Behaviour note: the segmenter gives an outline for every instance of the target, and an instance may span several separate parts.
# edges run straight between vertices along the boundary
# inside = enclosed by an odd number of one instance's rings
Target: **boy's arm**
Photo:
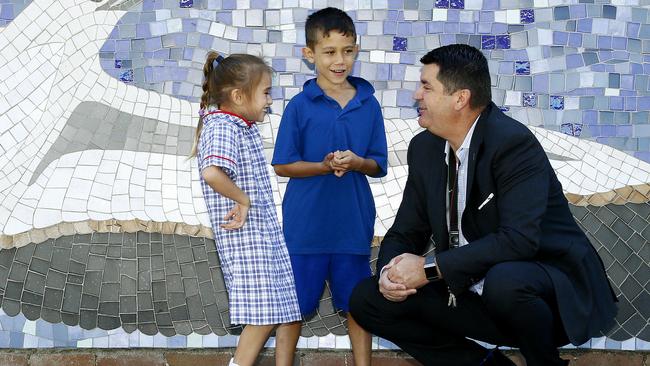
[[[335,153],[332,165],[334,169],[340,168],[338,169],[345,171],[357,171],[369,176],[375,176],[381,172],[381,169],[375,160],[370,158],[364,158],[360,157],[350,150]]]
[[[276,175],[284,177],[301,178],[315,176],[330,174],[333,170],[330,163],[333,157],[333,153],[329,153],[321,162],[315,162],[297,161],[286,164],[277,164],[273,165]]]

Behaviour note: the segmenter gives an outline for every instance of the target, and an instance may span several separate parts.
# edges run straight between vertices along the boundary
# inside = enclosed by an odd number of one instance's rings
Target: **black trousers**
[[[430,283],[402,302],[392,302],[384,298],[378,288],[378,280],[376,276],[363,281],[354,289],[350,302],[350,311],[356,321],[369,332],[393,342],[424,365],[478,366],[488,353],[486,349],[468,338],[502,346],[518,347],[526,359],[528,366],[543,366],[566,365],[559,357],[557,347],[568,343],[567,337],[561,324],[551,279],[540,265],[533,262],[504,262],[493,267],[486,275],[482,295],[468,291],[457,297],[457,308],[448,307],[448,293],[444,281]]]

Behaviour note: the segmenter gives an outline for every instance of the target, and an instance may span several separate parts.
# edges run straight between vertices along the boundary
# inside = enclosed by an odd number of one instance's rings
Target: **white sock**
[[[231,358],[229,362],[228,366],[240,366],[234,362],[234,358]]]

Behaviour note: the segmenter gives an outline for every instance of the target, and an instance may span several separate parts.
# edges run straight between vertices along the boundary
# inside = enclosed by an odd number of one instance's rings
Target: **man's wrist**
[[[433,253],[426,257],[425,256],[424,268],[425,276],[428,281],[436,281],[440,279],[440,276],[437,267],[437,263],[435,253]]]

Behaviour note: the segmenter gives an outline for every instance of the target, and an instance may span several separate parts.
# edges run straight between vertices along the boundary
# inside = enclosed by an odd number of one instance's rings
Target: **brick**
[[[586,353],[568,355],[564,355],[564,358],[571,360],[570,366],[644,366],[644,354],[639,352],[615,352],[617,353],[606,352],[590,351]]]
[[[110,353],[102,354],[97,356],[96,366],[167,366],[162,352],[158,353],[148,353],[138,352],[126,353],[112,352]]]
[[[23,366],[28,366],[29,358],[29,354],[13,353],[0,353],[0,365]]]
[[[412,358],[407,354],[403,352],[377,352],[373,352],[372,363],[373,366],[418,366],[422,364]]]
[[[39,354],[33,354],[30,358],[29,366],[95,366],[95,355],[91,354],[84,354],[72,353],[64,354],[44,353]]]
[[[331,352],[325,352],[321,353],[306,353],[301,359],[301,366],[346,366],[351,364],[352,362],[351,354]]]
[[[228,353],[200,353],[196,354],[181,352],[165,352],[165,358],[169,366],[188,366],[211,365],[227,365],[232,356]]]

